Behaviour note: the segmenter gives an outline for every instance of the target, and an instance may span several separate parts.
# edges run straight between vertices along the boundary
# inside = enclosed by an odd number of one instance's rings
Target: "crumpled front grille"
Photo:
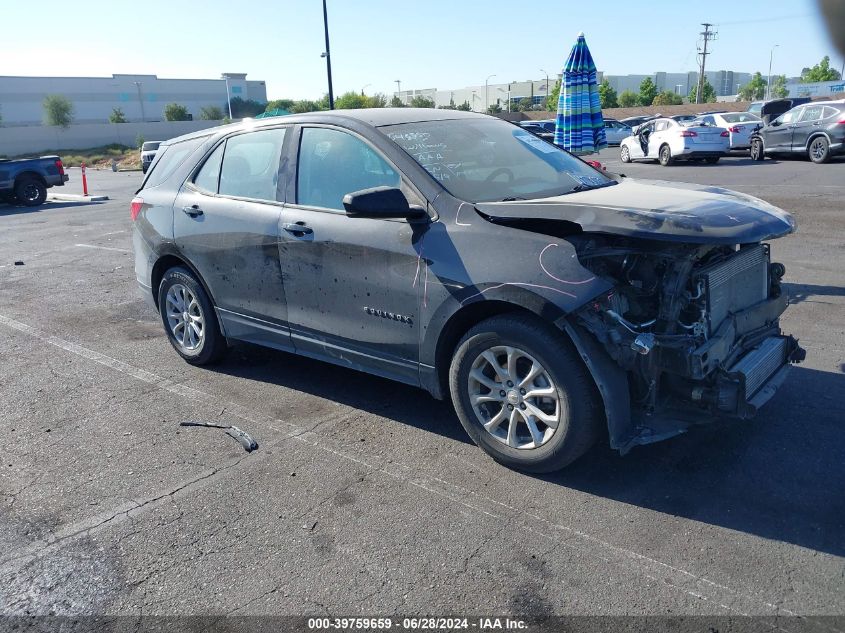
[[[695,275],[696,284],[703,281],[706,294],[707,316],[710,335],[714,332],[728,315],[740,311],[768,298],[769,279],[768,275],[769,261],[769,253],[766,245],[760,244],[740,250],[728,260],[703,269]]]

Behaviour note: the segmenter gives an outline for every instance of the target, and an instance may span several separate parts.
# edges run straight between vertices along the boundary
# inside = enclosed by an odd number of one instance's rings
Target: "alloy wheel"
[[[23,197],[25,202],[33,202],[37,200],[40,196],[40,191],[37,185],[32,183],[26,185],[23,189]]]
[[[167,290],[165,311],[167,320],[172,336],[180,347],[187,352],[192,352],[198,349],[202,344],[205,331],[205,322],[201,307],[197,298],[186,285],[176,283]]]
[[[557,388],[548,372],[541,363],[524,351],[510,346],[496,346],[486,349],[477,356],[469,373],[467,385],[469,400],[476,417],[486,431],[499,442],[516,449],[535,449],[547,443],[559,427],[561,420],[561,409]]]
[[[817,161],[821,160],[824,156],[825,152],[825,143],[822,138],[817,139],[811,144],[810,151],[812,158]]]

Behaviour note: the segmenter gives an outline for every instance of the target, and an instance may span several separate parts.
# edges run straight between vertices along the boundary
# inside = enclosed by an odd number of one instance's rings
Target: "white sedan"
[[[658,160],[663,167],[669,165],[677,159],[690,160],[703,160],[709,163],[715,163],[729,151],[729,132],[723,128],[709,126],[685,125],[668,118],[660,118],[643,124],[636,128],[633,134],[622,141],[620,148],[621,161],[627,163],[633,160]]]
[[[734,150],[749,149],[751,144],[750,139],[751,134],[755,129],[763,124],[762,119],[751,112],[724,112],[700,116],[694,120],[695,125],[708,125],[727,129],[730,141],[730,149]]]

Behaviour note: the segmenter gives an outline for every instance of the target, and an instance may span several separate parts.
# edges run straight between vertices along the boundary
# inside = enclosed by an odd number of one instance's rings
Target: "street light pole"
[[[780,45],[776,44],[771,48],[770,55],[770,60],[769,67],[767,84],[766,89],[766,100],[770,99],[771,95],[771,73],[772,61],[774,49]]]
[[[485,80],[485,113],[489,110],[489,106],[488,85],[489,79],[496,76],[495,74],[490,74]]]
[[[332,78],[330,54],[329,33],[328,29],[327,14],[326,0],[323,0],[323,10],[325,39],[325,51],[323,55],[325,57],[327,65],[328,86],[329,106],[332,111],[334,108],[334,101],[332,83]]]
[[[141,118],[142,122],[145,121],[145,116],[142,95],[141,90],[141,86],[142,82],[135,81],[133,82],[136,87],[138,95],[139,103],[141,111]]]
[[[548,104],[549,90],[549,77],[548,73],[544,70],[540,69],[545,75],[546,79],[546,92],[547,102]]]
[[[231,102],[229,85],[228,80],[228,76],[224,76],[227,96],[227,103],[229,119],[230,121],[233,119],[232,114]]]

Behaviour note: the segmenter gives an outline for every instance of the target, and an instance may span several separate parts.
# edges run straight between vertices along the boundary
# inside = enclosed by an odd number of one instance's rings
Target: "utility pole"
[[[770,49],[770,59],[769,66],[765,96],[767,100],[771,98],[771,71],[772,67],[773,53],[775,48],[780,46],[776,44]]]
[[[323,0],[323,7],[324,25],[326,50],[323,56],[325,57],[327,65],[328,85],[328,93],[330,110],[334,110],[334,101],[332,83],[331,61],[330,56],[329,34],[327,16],[326,0]]]
[[[709,30],[713,23],[701,23],[706,29],[700,33],[703,39],[703,50],[697,54],[700,58],[699,67],[699,74],[697,91],[696,96],[696,103],[703,103],[703,94],[705,78],[705,74],[706,57],[709,53],[707,49],[709,41],[716,39],[717,32]]]

